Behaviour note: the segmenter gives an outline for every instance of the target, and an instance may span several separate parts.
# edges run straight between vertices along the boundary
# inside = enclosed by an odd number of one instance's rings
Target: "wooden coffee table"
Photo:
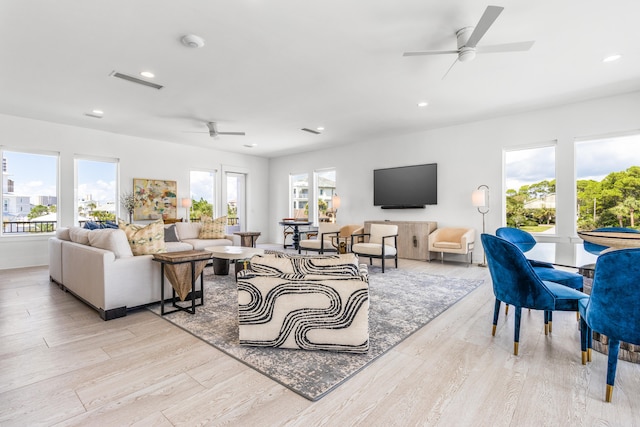
[[[212,247],[207,247],[204,249],[212,254],[213,260],[214,273],[217,275],[229,275],[229,265],[230,261],[239,261],[248,259],[257,254],[264,254],[264,249],[240,246],[214,246]]]

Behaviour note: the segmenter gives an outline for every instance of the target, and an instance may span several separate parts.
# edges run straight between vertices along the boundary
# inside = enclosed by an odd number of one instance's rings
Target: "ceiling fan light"
[[[604,58],[603,61],[604,63],[613,62],[621,58],[622,55],[618,54],[614,54]]]
[[[476,52],[474,48],[462,48],[459,53],[458,58],[460,62],[466,62],[470,61],[474,59],[476,55]]]

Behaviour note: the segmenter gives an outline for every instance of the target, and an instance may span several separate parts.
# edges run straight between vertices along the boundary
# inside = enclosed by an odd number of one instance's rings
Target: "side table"
[[[204,305],[204,288],[203,271],[210,259],[212,254],[206,251],[189,250],[191,251],[183,251],[166,253],[154,254],[153,259],[161,264],[161,315],[172,313],[178,311],[185,311],[191,314],[195,314],[195,307]],[[172,286],[172,297],[171,299],[174,310],[170,311],[165,311],[164,284],[165,272]],[[190,293],[191,295],[191,307],[178,305],[176,299],[176,292],[181,302],[185,300]],[[196,279],[200,275],[200,291],[198,296],[196,292]],[[199,296],[200,303],[196,304],[196,300]]]
[[[234,235],[237,235],[241,237],[241,246],[246,247],[255,247],[255,245],[256,241],[261,234],[260,232],[244,231],[246,232],[234,232]]]

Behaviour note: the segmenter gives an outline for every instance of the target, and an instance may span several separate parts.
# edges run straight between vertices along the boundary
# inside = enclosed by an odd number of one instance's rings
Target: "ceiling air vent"
[[[320,132],[312,129],[307,128],[303,128],[300,130],[307,132],[315,134],[320,134]]]
[[[115,77],[132,82],[138,84],[153,88],[158,90],[163,88],[163,86],[158,84],[154,83],[141,79],[114,71],[111,74],[111,76]]]

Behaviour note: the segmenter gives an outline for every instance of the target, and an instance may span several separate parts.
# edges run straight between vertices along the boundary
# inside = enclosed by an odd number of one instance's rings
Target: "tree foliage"
[[[578,230],[588,230],[601,227],[619,226],[624,227],[635,227],[635,222],[640,210],[640,166],[633,166],[623,171],[609,173],[601,182],[590,180],[577,180],[577,222]],[[556,192],[555,180],[551,180],[523,186],[518,190],[510,189],[506,191],[507,226],[518,227],[525,225],[550,224],[555,223],[555,209],[548,208],[526,209],[526,204],[532,200],[541,199]]]

